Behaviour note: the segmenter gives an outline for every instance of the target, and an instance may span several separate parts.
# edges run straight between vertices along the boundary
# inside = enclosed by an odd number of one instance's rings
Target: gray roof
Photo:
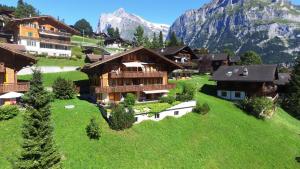
[[[223,53],[220,53],[216,54],[203,54],[205,55],[201,54],[197,56],[201,59],[199,60],[203,60],[203,58],[209,59],[213,61],[224,61],[228,60],[228,54]]]
[[[216,81],[230,81],[249,82],[273,82],[277,79],[276,75],[277,69],[277,65],[249,65],[245,66],[221,66],[213,75],[212,79]]]

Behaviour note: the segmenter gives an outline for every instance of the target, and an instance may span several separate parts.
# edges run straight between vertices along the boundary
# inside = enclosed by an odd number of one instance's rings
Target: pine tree
[[[31,5],[26,3],[22,0],[18,0],[17,7],[14,13],[14,16],[17,18],[21,18],[33,16],[37,16],[39,15],[39,11]]]
[[[109,37],[113,38],[115,34],[115,32],[114,28],[111,27],[107,29],[107,34],[108,32]]]
[[[153,36],[151,48],[155,49],[160,48],[159,41],[157,38],[156,33],[154,33]]]
[[[163,48],[164,46],[164,40],[162,31],[160,31],[159,38],[159,48]]]
[[[136,29],[136,32],[134,34],[135,42],[137,46],[142,46],[144,43],[144,30],[142,26],[138,26]]]
[[[299,119],[300,119],[300,80],[300,57],[299,57],[296,62],[296,64],[292,73],[290,82],[288,86],[288,91],[287,91],[285,100],[283,105],[286,110],[292,115]]]
[[[168,42],[168,46],[178,46],[179,44],[178,39],[175,33],[176,32],[172,32],[169,43]]]
[[[151,48],[152,45],[148,37],[146,36],[142,39],[144,39],[143,44],[144,47],[147,48]]]
[[[119,28],[116,28],[114,32],[114,38],[120,38],[120,35]]]
[[[44,88],[42,82],[42,76],[40,71],[34,71],[29,92],[25,94],[22,100],[27,110],[24,116],[24,122],[22,130],[23,141],[22,146],[22,150],[21,155],[16,163],[16,168],[24,169],[28,169],[61,168],[60,163],[61,159],[60,155],[56,149],[53,138],[53,128],[51,125],[51,116],[50,105],[51,99],[50,95]]]

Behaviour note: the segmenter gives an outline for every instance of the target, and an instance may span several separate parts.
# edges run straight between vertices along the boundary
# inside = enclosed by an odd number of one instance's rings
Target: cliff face
[[[98,32],[107,32],[107,29],[111,27],[115,28],[119,28],[120,32],[122,38],[130,40],[134,37],[134,33],[136,28],[140,25],[144,28],[145,35],[149,36],[147,37],[152,37],[154,32],[158,35],[159,32],[162,31],[164,36],[166,37],[168,33],[169,27],[169,25],[163,24],[158,24],[147,21],[144,19],[136,15],[128,13],[122,8],[121,8],[116,11],[112,13],[104,14],[102,14],[99,20],[98,27]]]
[[[179,37],[183,39],[185,43],[195,48],[201,47],[205,47],[214,52],[221,52],[224,48],[228,48],[240,54],[246,51],[251,50],[258,52],[262,56],[264,63],[275,63],[292,62],[297,55],[300,55],[300,12],[299,7],[295,6],[286,0],[214,0],[210,3],[205,5],[197,10],[191,10],[186,12],[177,19],[170,28],[169,34],[174,31],[177,35]]]

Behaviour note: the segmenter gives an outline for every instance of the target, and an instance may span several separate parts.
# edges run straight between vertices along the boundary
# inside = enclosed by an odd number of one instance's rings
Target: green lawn
[[[84,59],[79,59],[75,60],[71,59],[63,59],[51,58],[41,57],[36,58],[38,59],[37,64],[39,66],[59,66],[63,67],[68,66],[76,66],[80,67],[84,65],[85,63],[84,64]]]
[[[77,35],[71,37],[71,42],[75,44],[86,44],[93,45],[97,45],[97,43],[104,41],[101,39],[97,39],[84,37],[84,38],[81,36],[75,36]]]
[[[48,87],[52,86],[53,82],[59,77],[64,77],[62,78],[68,79],[74,81],[83,80],[87,80],[88,78],[88,77],[85,73],[78,71],[73,71],[71,72],[67,72],[55,73],[51,73],[43,74],[43,78],[44,86]],[[31,79],[32,77],[32,75],[21,75],[23,76],[18,76],[18,80],[27,80],[27,81]]]
[[[235,107],[233,103],[223,100],[198,92],[196,98],[202,102],[206,102],[210,105],[211,110],[207,115],[203,116],[191,113],[179,119],[169,118],[159,122],[148,121],[137,125],[130,129],[122,132],[111,131],[95,106],[87,102],[76,99],[68,101],[55,101],[52,106],[53,108],[53,118],[55,130],[55,140],[63,156],[63,166],[68,169],[95,168],[203,168],[209,169],[214,168],[230,169],[237,168],[250,169],[299,168],[300,164],[295,162],[295,157],[300,155],[300,122],[290,117],[287,113],[279,108],[274,117],[270,120],[263,121],[248,115],[239,109]],[[21,140],[20,136],[21,116],[8,121],[0,122],[0,164],[1,168],[10,168],[9,161],[11,159],[20,152],[19,144]],[[101,126],[102,136],[99,141],[89,140],[86,135],[85,129],[91,117],[97,117]],[[201,84],[206,83],[208,78],[196,77],[191,82],[200,87]],[[64,105],[73,104],[77,107],[73,110],[65,110]]]

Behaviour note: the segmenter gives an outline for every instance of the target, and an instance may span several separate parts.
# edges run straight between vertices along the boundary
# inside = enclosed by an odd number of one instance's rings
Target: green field
[[[81,36],[72,36],[71,39],[71,43],[75,44],[86,45],[97,45],[98,43],[104,41],[101,39],[97,39],[84,37],[84,38]]]
[[[75,59],[77,60],[70,59],[50,58],[42,57],[38,57],[37,66],[59,66],[63,67],[68,66],[76,66],[80,67],[84,65],[85,63],[84,64],[84,59]]]
[[[94,105],[84,101],[76,99],[68,101],[55,101],[52,105],[53,119],[55,130],[55,140],[63,156],[63,164],[64,168],[72,169],[91,168],[168,168],[203,168],[212,169],[219,168],[232,169],[236,168],[251,169],[299,168],[300,164],[295,162],[295,157],[300,155],[300,122],[290,117],[287,113],[279,108],[274,117],[270,120],[263,121],[248,115],[236,107],[233,103],[223,100],[198,92],[196,96],[202,103],[206,102],[210,105],[211,110],[207,115],[203,116],[191,113],[179,119],[169,118],[159,122],[155,122],[149,121],[136,125],[132,128],[122,132],[112,131],[104,120],[100,115],[99,111]],[[10,168],[9,160],[14,158],[20,151],[19,145],[21,141],[20,130],[22,119],[19,115],[17,118],[4,122],[0,122],[0,164],[1,168]],[[91,117],[97,117],[101,126],[102,136],[99,141],[89,140],[85,133],[85,129]],[[201,84],[207,83],[207,77],[196,77],[189,81],[200,87]],[[65,110],[64,105],[73,104],[77,107],[73,110]]]
[[[86,80],[88,79],[88,77],[85,73],[78,71],[74,71],[70,72],[66,72],[56,73],[51,73],[43,74],[43,80],[44,86],[48,87],[52,86],[53,82],[59,77],[64,77],[62,78],[68,79],[73,81]],[[18,80],[24,80],[29,81],[32,77],[32,75],[21,75],[23,76],[18,76]]]

